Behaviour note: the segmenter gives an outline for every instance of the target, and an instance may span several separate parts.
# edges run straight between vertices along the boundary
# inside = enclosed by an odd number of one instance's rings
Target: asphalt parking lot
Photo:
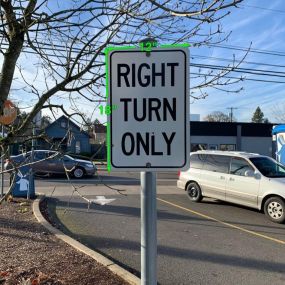
[[[191,203],[183,192],[174,186],[159,185],[157,203],[158,209],[158,284],[275,284],[285,284],[285,264],[284,260],[285,246],[285,225],[274,224],[258,211],[234,205],[211,199],[205,199],[201,204]],[[101,187],[91,190],[85,190],[84,195],[90,198],[103,193],[108,197],[117,198],[111,204],[103,206],[93,205],[87,211],[87,204],[81,199],[77,197],[60,196],[56,198],[56,192],[50,201],[54,214],[58,217],[66,232],[90,247],[102,253],[139,276],[140,272],[140,206],[139,185],[124,186],[127,190],[127,196],[107,192]]]

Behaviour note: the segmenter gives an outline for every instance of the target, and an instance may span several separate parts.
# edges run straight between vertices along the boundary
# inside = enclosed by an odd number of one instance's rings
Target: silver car
[[[184,189],[187,193],[190,200],[194,202],[199,202],[204,197],[210,197],[258,209],[264,211],[268,218],[275,222],[280,223],[285,222],[285,166],[280,164],[273,159],[269,157],[251,153],[222,151],[205,151],[194,152],[190,154],[190,169],[181,173],[177,182],[178,188]]]
[[[93,163],[87,160],[76,159],[68,155],[63,155],[59,152],[47,150],[35,150],[34,152],[33,163],[32,160],[32,151],[15,156],[11,156],[9,160],[6,160],[5,169],[9,169],[13,168],[13,164],[17,166],[28,164],[29,163],[35,174],[62,174],[66,173],[70,174],[76,178],[81,178],[86,175],[94,175],[97,169]]]

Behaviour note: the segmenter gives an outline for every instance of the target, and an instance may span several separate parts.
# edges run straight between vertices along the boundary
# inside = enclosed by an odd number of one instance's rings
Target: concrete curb
[[[105,266],[110,270],[132,285],[140,285],[140,279],[102,255],[95,251],[85,246],[79,242],[72,238],[66,235],[62,232],[54,227],[47,221],[45,219],[41,213],[39,207],[40,203],[45,197],[44,195],[40,195],[33,203],[33,211],[34,215],[38,221],[40,223],[50,232],[54,234],[58,238],[80,251],[89,256],[101,264]]]

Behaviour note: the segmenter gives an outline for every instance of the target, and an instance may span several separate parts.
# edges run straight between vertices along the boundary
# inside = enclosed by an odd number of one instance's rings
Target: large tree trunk
[[[0,76],[0,115],[4,114],[3,113],[3,104],[6,100],[8,96],[13,80],[16,64],[22,50],[24,42],[25,34],[31,22],[31,17],[37,2],[37,0],[29,0],[26,7],[23,12],[23,19],[17,18],[17,11],[18,7],[10,0],[0,0],[0,6],[4,9],[4,14],[1,13],[2,20],[3,26],[3,34],[7,43],[8,43],[8,49],[4,52],[3,50],[4,59]]]
[[[7,98],[13,81],[14,71],[15,71],[16,63],[20,55],[23,46],[24,40],[24,34],[20,34],[15,36],[10,43],[7,51],[4,55],[4,59],[0,76],[0,114],[4,113],[3,112],[3,104]]]

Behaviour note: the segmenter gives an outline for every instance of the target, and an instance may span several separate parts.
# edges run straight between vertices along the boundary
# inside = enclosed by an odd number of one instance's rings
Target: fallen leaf
[[[7,198],[8,203],[9,202],[13,202],[13,198],[10,194]]]
[[[31,285],[39,285],[39,283],[38,279],[34,279],[34,281],[33,279]]]
[[[25,213],[29,211],[29,209],[27,208],[21,208],[16,211],[20,213]]]
[[[1,272],[0,271],[0,276],[3,277],[5,277],[9,275],[9,272],[5,271]]]

